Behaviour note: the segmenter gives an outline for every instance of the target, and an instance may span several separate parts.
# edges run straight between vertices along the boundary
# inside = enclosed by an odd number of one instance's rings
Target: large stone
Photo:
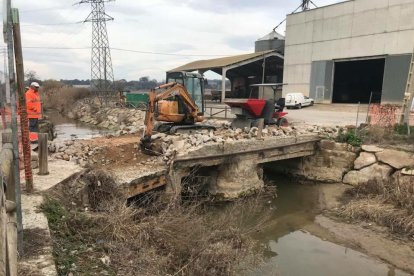
[[[233,162],[225,163],[220,166],[216,182],[211,184],[209,188],[209,193],[224,199],[234,199],[258,190],[264,186],[263,177],[263,171],[256,163],[249,160],[234,160]]]
[[[379,161],[383,163],[387,164],[394,168],[399,170],[400,169],[407,167],[413,167],[414,165],[414,155],[406,152],[395,150],[391,150],[387,149],[381,152],[377,152],[376,155]]]
[[[382,181],[389,178],[393,170],[390,166],[382,164],[374,164],[370,166],[362,169],[358,171],[354,170],[349,172],[344,176],[343,183],[348,184],[355,186],[366,183],[370,181],[378,180],[376,181]]]
[[[378,147],[374,145],[362,145],[362,147],[361,147],[363,151],[373,153],[382,152],[384,149]]]
[[[367,152],[362,152],[359,157],[355,160],[354,165],[354,169],[359,170],[363,168],[367,167],[375,163],[376,163],[376,159],[375,154]]]

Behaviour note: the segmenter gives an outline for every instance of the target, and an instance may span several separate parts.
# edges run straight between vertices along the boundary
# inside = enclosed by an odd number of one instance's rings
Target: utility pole
[[[11,122],[12,134],[13,156],[14,154],[13,170],[15,183],[16,205],[17,234],[18,238],[18,245],[17,245],[19,254],[23,254],[23,234],[22,219],[21,198],[20,175],[19,163],[20,159],[18,147],[18,139],[17,116],[17,102],[15,84],[14,63],[13,32],[12,19],[11,4],[11,0],[6,0],[5,5],[6,5],[4,13],[6,15],[4,19],[4,37],[7,44],[8,58],[8,70],[11,107]]]
[[[19,18],[19,14],[18,9],[13,8],[12,11],[13,40],[14,44],[15,58],[17,81],[17,89],[19,101],[21,131],[23,152],[25,173],[26,191],[30,194],[33,190],[33,177],[31,165],[31,147],[29,137],[29,124],[27,116],[26,103],[24,85],[24,72],[23,59],[21,39]]]
[[[102,103],[103,98],[107,102],[110,97],[115,95],[115,91],[113,85],[114,79],[111,56],[110,51],[107,31],[106,22],[114,20],[114,18],[106,14],[105,9],[105,2],[114,1],[112,0],[83,0],[78,3],[81,4],[90,3],[92,10],[84,22],[92,22],[92,38],[91,61],[91,91],[99,97]]]

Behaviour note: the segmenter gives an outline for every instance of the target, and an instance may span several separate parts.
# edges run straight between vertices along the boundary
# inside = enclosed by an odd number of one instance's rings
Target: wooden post
[[[49,174],[48,169],[48,134],[46,133],[39,133],[38,136],[38,144],[39,152],[38,150],[39,156],[39,175],[47,175]]]
[[[17,82],[17,86],[18,96],[20,108],[20,116],[22,139],[23,152],[25,173],[26,190],[30,194],[33,190],[33,178],[31,164],[31,147],[29,137],[29,130],[27,114],[24,84],[24,71],[21,38],[19,19],[19,15],[18,10],[14,8],[12,11],[12,19],[14,46],[16,68]]]
[[[258,119],[258,128],[257,139],[261,139],[262,137],[262,133],[264,125],[264,120],[265,119],[262,118]]]

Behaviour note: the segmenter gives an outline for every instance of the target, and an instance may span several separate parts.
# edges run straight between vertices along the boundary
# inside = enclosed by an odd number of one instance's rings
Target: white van
[[[311,106],[314,104],[314,100],[306,96],[305,96],[301,93],[288,93],[285,98],[285,106],[288,108],[297,108],[299,109],[305,106]]]

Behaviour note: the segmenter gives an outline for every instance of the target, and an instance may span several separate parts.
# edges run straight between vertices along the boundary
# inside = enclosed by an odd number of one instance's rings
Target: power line
[[[222,54],[179,54],[175,53],[157,52],[147,51],[128,49],[112,47],[110,47],[111,50],[118,51],[137,53],[142,54],[161,55],[174,56],[191,57],[204,56],[209,57],[228,56],[232,54],[229,54],[224,55]],[[38,46],[26,46],[22,48],[29,49],[37,49],[58,50],[89,50],[92,48],[90,47],[60,47]]]
[[[64,25],[72,25],[85,23],[83,21],[79,21],[77,22],[69,22],[53,23],[46,23],[42,24],[44,23],[39,24],[35,23],[19,24],[22,26],[47,26]]]
[[[59,7],[57,6],[55,7],[43,8],[35,9],[23,10],[19,10],[20,13],[39,12],[53,10],[58,10],[69,9],[69,7],[67,6],[63,7]]]
[[[117,48],[110,48],[113,50],[128,52],[131,52],[145,54],[159,55],[178,56],[184,56],[188,57],[195,56],[226,56],[228,55],[223,55],[205,54],[178,54],[174,53],[156,52],[146,51],[136,50]]]
[[[39,46],[24,46],[21,48],[30,49],[39,49],[56,50],[87,50],[85,49],[89,50],[92,48],[88,47],[57,47]]]

